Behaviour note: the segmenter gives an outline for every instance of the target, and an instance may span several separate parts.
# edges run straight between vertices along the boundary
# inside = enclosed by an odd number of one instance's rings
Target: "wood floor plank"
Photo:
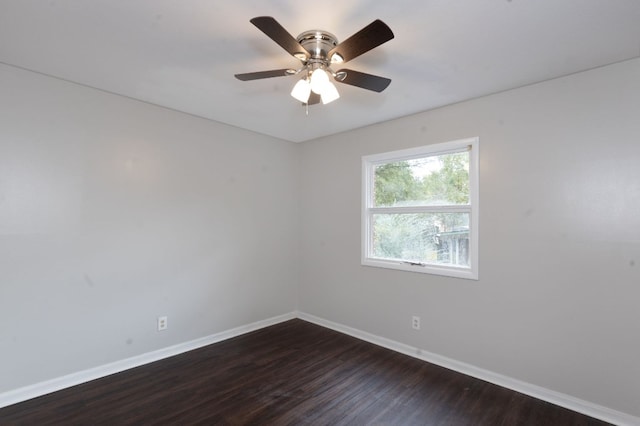
[[[473,426],[524,425],[600,426],[606,423],[489,383],[388,350],[325,328],[296,319],[173,357],[0,409],[0,425],[197,425],[438,425]]]

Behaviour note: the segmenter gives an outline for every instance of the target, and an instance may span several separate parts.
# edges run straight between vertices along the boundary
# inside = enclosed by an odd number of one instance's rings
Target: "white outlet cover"
[[[167,329],[168,323],[168,318],[165,316],[161,317],[158,317],[157,323],[157,327],[159,331]]]
[[[412,319],[412,328],[419,330],[420,328],[420,317],[416,316],[413,316]]]

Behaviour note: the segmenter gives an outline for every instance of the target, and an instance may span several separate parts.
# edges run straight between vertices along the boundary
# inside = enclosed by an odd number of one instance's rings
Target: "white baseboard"
[[[0,408],[24,401],[70,387],[156,361],[206,346],[282,322],[296,318],[295,313],[288,313],[221,332],[201,338],[172,346],[93,368],[81,371],[43,382],[38,383],[0,394]]]
[[[629,426],[640,425],[640,418],[564,394],[506,376],[446,357],[356,329],[302,312],[297,312],[297,317],[301,319],[360,339],[391,350],[447,368],[533,397],[619,426]]]
[[[196,349],[295,318],[301,319],[357,338],[400,353],[416,358],[507,388],[604,421],[621,426],[640,425],[640,418],[567,395],[496,373],[465,363],[353,328],[302,312],[293,312],[235,328],[201,338],[101,366],[74,373],[0,394],[0,408],[110,375]]]

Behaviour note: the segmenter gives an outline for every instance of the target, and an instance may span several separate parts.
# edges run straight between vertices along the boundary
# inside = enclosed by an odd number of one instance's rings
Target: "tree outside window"
[[[363,159],[365,171],[365,207],[363,212],[366,226],[363,230],[366,240],[363,246],[363,264],[370,264],[377,260],[395,265],[399,263],[413,268],[434,265],[441,267],[471,269],[473,265],[472,217],[474,213],[472,199],[478,196],[474,191],[477,186],[472,173],[477,173],[477,157],[471,148],[478,143],[476,139],[447,145],[450,149],[443,152],[443,146],[429,146],[412,150],[377,155]]]

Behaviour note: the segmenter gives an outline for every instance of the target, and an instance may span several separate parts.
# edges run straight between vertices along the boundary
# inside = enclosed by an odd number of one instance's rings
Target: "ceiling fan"
[[[325,104],[339,98],[338,92],[330,77],[338,82],[378,92],[383,91],[391,83],[390,79],[344,68],[334,71],[330,66],[347,62],[394,38],[394,34],[388,26],[380,20],[376,20],[340,43],[333,34],[320,30],[303,31],[296,39],[282,27],[273,17],[261,16],[249,20],[253,24],[290,54],[302,62],[302,66],[297,69],[288,68],[239,74],[234,74],[237,79],[244,81],[302,74],[302,79],[297,82],[290,94],[305,105],[312,105],[321,102]]]

